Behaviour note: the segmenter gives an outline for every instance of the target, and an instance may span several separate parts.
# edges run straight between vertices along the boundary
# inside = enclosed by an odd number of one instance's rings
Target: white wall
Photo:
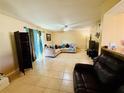
[[[101,34],[100,24],[101,24],[99,20],[97,23],[96,21],[96,25],[95,23],[91,28],[91,34],[92,40],[95,40],[96,42],[100,42]],[[100,37],[98,38],[96,37],[96,33],[100,33]]]
[[[82,49],[86,49],[87,47],[87,41],[89,37],[90,33],[89,30],[84,30],[80,31],[73,31],[61,32],[57,32],[53,33],[53,40],[54,44],[59,44],[72,43],[76,44],[78,48]]]
[[[41,30],[36,26],[32,25],[31,25],[24,22],[18,20],[14,18],[6,16],[7,15],[0,14],[0,73],[6,73],[6,74],[11,72],[15,70],[15,68],[16,70],[18,66],[17,65],[16,51],[14,41],[13,32],[17,31],[22,30],[24,26],[37,29]]]
[[[112,16],[108,15],[107,17],[107,14],[104,18],[103,26],[102,39],[102,46],[105,45],[109,45],[109,43],[115,43],[119,49],[120,48],[124,46],[121,45],[121,40],[124,40],[124,13],[122,14],[120,14]]]

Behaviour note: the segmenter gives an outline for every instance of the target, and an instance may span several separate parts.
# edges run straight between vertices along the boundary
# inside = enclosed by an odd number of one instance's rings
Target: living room
[[[1,28],[0,35],[0,44],[1,42],[0,51],[0,73],[3,73],[5,77],[9,77],[10,81],[6,88],[5,88],[1,91],[0,92],[3,93],[18,93],[16,92],[25,93],[31,92],[34,93],[34,92],[41,93],[75,93],[96,93],[96,90],[94,89],[90,92],[91,91],[81,89],[81,91],[77,89],[73,85],[73,80],[75,80],[73,76],[73,73],[78,73],[74,71],[74,69],[75,65],[80,63],[84,64],[88,64],[92,65],[93,64],[93,60],[89,57],[86,55],[86,51],[89,47],[89,41],[91,38],[94,42],[94,40],[99,43],[99,55],[101,50],[101,46],[108,46],[108,48],[116,49],[120,52],[123,51],[123,42],[124,44],[122,32],[123,33],[123,22],[124,17],[123,12],[122,6],[123,8],[123,0],[107,0],[102,3],[101,3],[100,9],[101,15],[99,19],[92,25],[86,25],[89,24],[88,19],[86,24],[85,22],[82,28],[80,28],[80,21],[81,20],[77,20],[79,24],[74,22],[75,21],[71,18],[75,18],[74,16],[70,15],[71,22],[71,23],[67,24],[63,24],[54,26],[55,25],[54,21],[48,28],[46,24],[40,26],[36,24],[39,23],[40,18],[36,20],[35,19],[36,14],[35,16],[36,11],[31,19],[30,17],[24,17],[28,19],[26,21],[23,19],[24,15],[22,16],[23,13],[25,14],[23,8],[19,8],[23,10],[18,10],[18,7],[23,7],[20,5],[26,4],[26,2],[24,3],[25,2],[19,4],[14,2],[0,1],[0,14],[0,24],[1,22],[0,30]],[[43,47],[46,43],[47,47],[52,47],[56,45],[62,48],[63,44],[68,47],[76,47],[76,52],[72,53],[67,53],[69,52],[64,53],[62,52],[58,55],[53,58],[49,57],[50,56],[44,57],[43,56],[45,51],[44,47],[43,50],[42,61],[39,61],[33,62],[33,69],[29,69],[25,70],[25,75],[19,72],[17,53],[14,35],[15,30],[16,31],[25,32],[25,27],[29,28],[30,29],[41,31],[41,35],[43,42]],[[78,71],[77,68],[80,68],[79,64],[75,69]],[[50,15],[47,21],[51,19]],[[20,16],[14,15],[15,14],[13,13],[16,13]],[[49,30],[52,25],[54,27]],[[52,30],[53,28],[57,30],[57,31]],[[103,51],[106,56],[107,53]],[[67,29],[64,28],[69,28],[69,32]],[[31,2],[35,4],[35,1]],[[13,6],[17,6],[14,9]],[[65,14],[61,13],[59,14],[63,15]],[[116,92],[119,93],[124,93],[122,92]],[[59,21],[61,24],[61,20],[59,20]],[[95,87],[95,84],[91,81],[94,85]],[[32,23],[30,20],[32,19]],[[75,26],[77,27],[75,30]],[[81,83],[81,87],[83,86]],[[34,10],[35,11],[35,8],[33,8]],[[34,19],[35,21],[33,24]],[[11,10],[12,14],[10,12]],[[119,60],[121,60],[120,57]],[[88,14],[91,15],[93,14]],[[60,17],[59,15],[58,18]],[[74,24],[74,29],[73,27]],[[41,28],[44,27],[46,28]],[[118,90],[121,91],[123,90]]]

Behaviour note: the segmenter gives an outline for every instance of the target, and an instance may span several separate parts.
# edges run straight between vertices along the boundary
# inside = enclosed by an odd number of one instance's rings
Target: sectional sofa
[[[55,44],[55,47],[49,46],[51,47],[45,47],[45,56],[48,57],[53,57],[53,58],[57,56],[58,54],[63,53],[76,53],[77,49],[76,50],[76,45],[74,44],[69,44],[71,45],[68,44],[67,48],[65,44],[65,46],[63,45],[57,47]]]
[[[62,52],[61,49],[57,49],[49,48],[45,48],[45,56],[48,57],[55,57]]]

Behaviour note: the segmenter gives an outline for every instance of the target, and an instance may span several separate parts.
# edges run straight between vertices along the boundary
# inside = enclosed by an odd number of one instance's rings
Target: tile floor
[[[85,51],[82,51],[74,54],[68,53],[62,53],[55,58],[44,58],[44,61],[40,62],[37,62],[33,63],[33,69],[26,71],[26,76],[22,75],[18,78],[12,81],[10,85],[6,88],[4,90],[0,91],[0,93],[74,93],[73,88],[73,78],[72,74],[74,66],[77,63],[92,64],[92,60],[86,55]]]

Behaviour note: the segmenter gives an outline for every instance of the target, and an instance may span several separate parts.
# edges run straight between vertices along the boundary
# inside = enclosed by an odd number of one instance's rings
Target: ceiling
[[[63,25],[68,25],[69,27],[78,28],[83,28],[84,26],[88,26],[94,23],[98,20],[99,20],[100,16],[100,8],[101,4],[106,0],[0,0],[0,11],[6,13],[15,17],[21,20],[23,20],[34,24],[42,27],[43,28],[50,30],[56,31],[60,31],[65,26]]]
[[[124,14],[124,0],[121,0],[120,2],[113,7],[107,12],[104,14],[107,15],[115,16],[119,14]]]

